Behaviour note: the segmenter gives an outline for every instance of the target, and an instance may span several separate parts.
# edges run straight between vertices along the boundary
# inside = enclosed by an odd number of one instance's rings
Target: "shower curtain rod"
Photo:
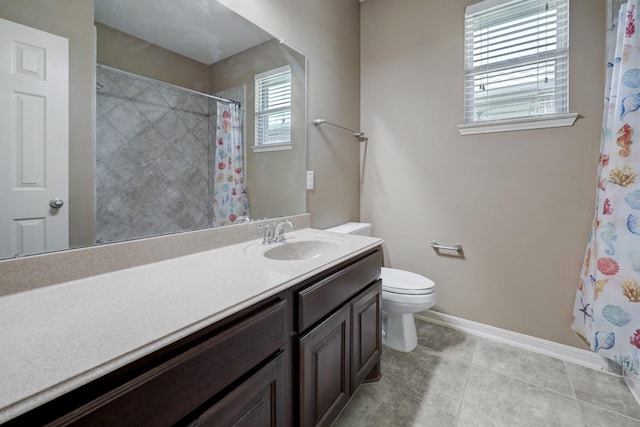
[[[312,123],[316,126],[323,124],[327,124],[345,130],[352,132],[356,138],[360,138],[364,136],[365,134],[364,132],[360,131],[358,131],[348,128],[329,122],[324,119],[320,118],[312,119]]]
[[[195,94],[199,95],[216,100],[221,102],[230,103],[241,105],[241,103],[237,101],[208,94],[169,83],[165,82],[155,79],[126,71],[110,66],[98,63],[97,62],[96,66],[104,69],[121,73],[133,77],[143,80],[155,83],[160,84],[173,88],[186,91]],[[96,82],[97,88],[100,89],[104,86],[99,83],[100,82]]]

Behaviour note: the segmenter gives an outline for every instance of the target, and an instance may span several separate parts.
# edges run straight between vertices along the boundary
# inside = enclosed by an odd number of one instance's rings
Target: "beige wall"
[[[369,136],[363,167],[361,218],[374,223],[374,233],[386,240],[386,265],[412,270],[432,278],[438,284],[437,311],[569,345],[586,347],[570,328],[573,301],[593,213],[604,81],[605,0],[571,1],[570,44],[570,110],[582,116],[573,127],[460,137],[455,126],[463,121],[463,9],[474,0],[366,0],[361,9],[362,126]],[[436,254],[428,245],[432,239],[444,244],[462,243],[464,259]]]
[[[359,127],[360,91],[359,47],[359,1],[353,0],[220,0],[226,5],[307,56],[308,112],[308,136],[307,169],[315,171],[315,189],[307,192],[307,209],[311,214],[312,227],[323,228],[359,218],[359,173],[358,168],[359,144],[350,133],[328,127],[315,128],[309,121],[313,118],[319,117],[350,127]]]
[[[305,58],[275,39],[242,52],[210,66],[210,90],[214,94],[233,87],[242,86],[246,87],[246,99],[244,104],[245,118],[245,130],[247,183],[252,218],[276,217],[306,212],[305,195],[306,145],[305,98]],[[249,148],[254,145],[255,113],[255,74],[291,64],[292,75],[292,150],[263,152],[255,152]]]
[[[97,35],[97,62],[126,71],[183,87],[207,93],[209,88],[208,66],[145,41],[100,23],[96,23]]]
[[[69,133],[69,216],[70,226],[69,235],[71,247],[83,246],[95,243],[95,198],[93,127],[94,67],[95,61],[94,51],[93,2],[84,0],[1,0],[0,5],[0,17],[67,38],[69,42],[69,118],[70,122]]]

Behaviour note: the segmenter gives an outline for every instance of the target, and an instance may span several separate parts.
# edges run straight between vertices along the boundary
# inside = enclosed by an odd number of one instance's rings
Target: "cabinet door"
[[[285,361],[284,352],[279,355],[209,409],[202,414],[195,423],[190,424],[190,427],[273,427],[286,425],[285,416],[286,405],[284,392],[285,376],[284,367]]]
[[[299,367],[300,385],[300,427],[319,426],[329,426],[349,400],[350,392],[350,305],[347,304],[301,338],[299,342],[299,351],[300,363]]]
[[[381,354],[381,281],[379,280],[358,296],[351,302],[352,324],[351,378],[351,393],[353,394],[366,378],[377,378],[380,374],[379,362]]]

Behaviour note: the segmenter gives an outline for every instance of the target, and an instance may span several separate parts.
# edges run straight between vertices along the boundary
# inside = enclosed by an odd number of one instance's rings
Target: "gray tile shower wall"
[[[208,164],[211,133],[215,131],[209,119],[212,112],[207,98],[190,92],[108,69],[99,68],[97,73],[96,120],[96,193],[97,200],[96,237],[99,242],[107,243],[181,231],[197,230],[210,226],[211,216]]]

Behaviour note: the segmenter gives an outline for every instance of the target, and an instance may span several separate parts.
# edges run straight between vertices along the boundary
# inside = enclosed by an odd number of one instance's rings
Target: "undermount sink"
[[[306,235],[289,237],[283,242],[277,243],[270,245],[265,245],[260,242],[253,243],[246,247],[244,251],[247,255],[260,257],[276,261],[306,261],[337,254],[349,241],[341,237],[319,234]]]
[[[304,241],[285,242],[278,246],[271,248],[264,252],[264,256],[267,258],[277,260],[305,260],[317,258],[326,255],[337,252],[341,248],[339,244],[333,242],[317,240],[302,240]]]

